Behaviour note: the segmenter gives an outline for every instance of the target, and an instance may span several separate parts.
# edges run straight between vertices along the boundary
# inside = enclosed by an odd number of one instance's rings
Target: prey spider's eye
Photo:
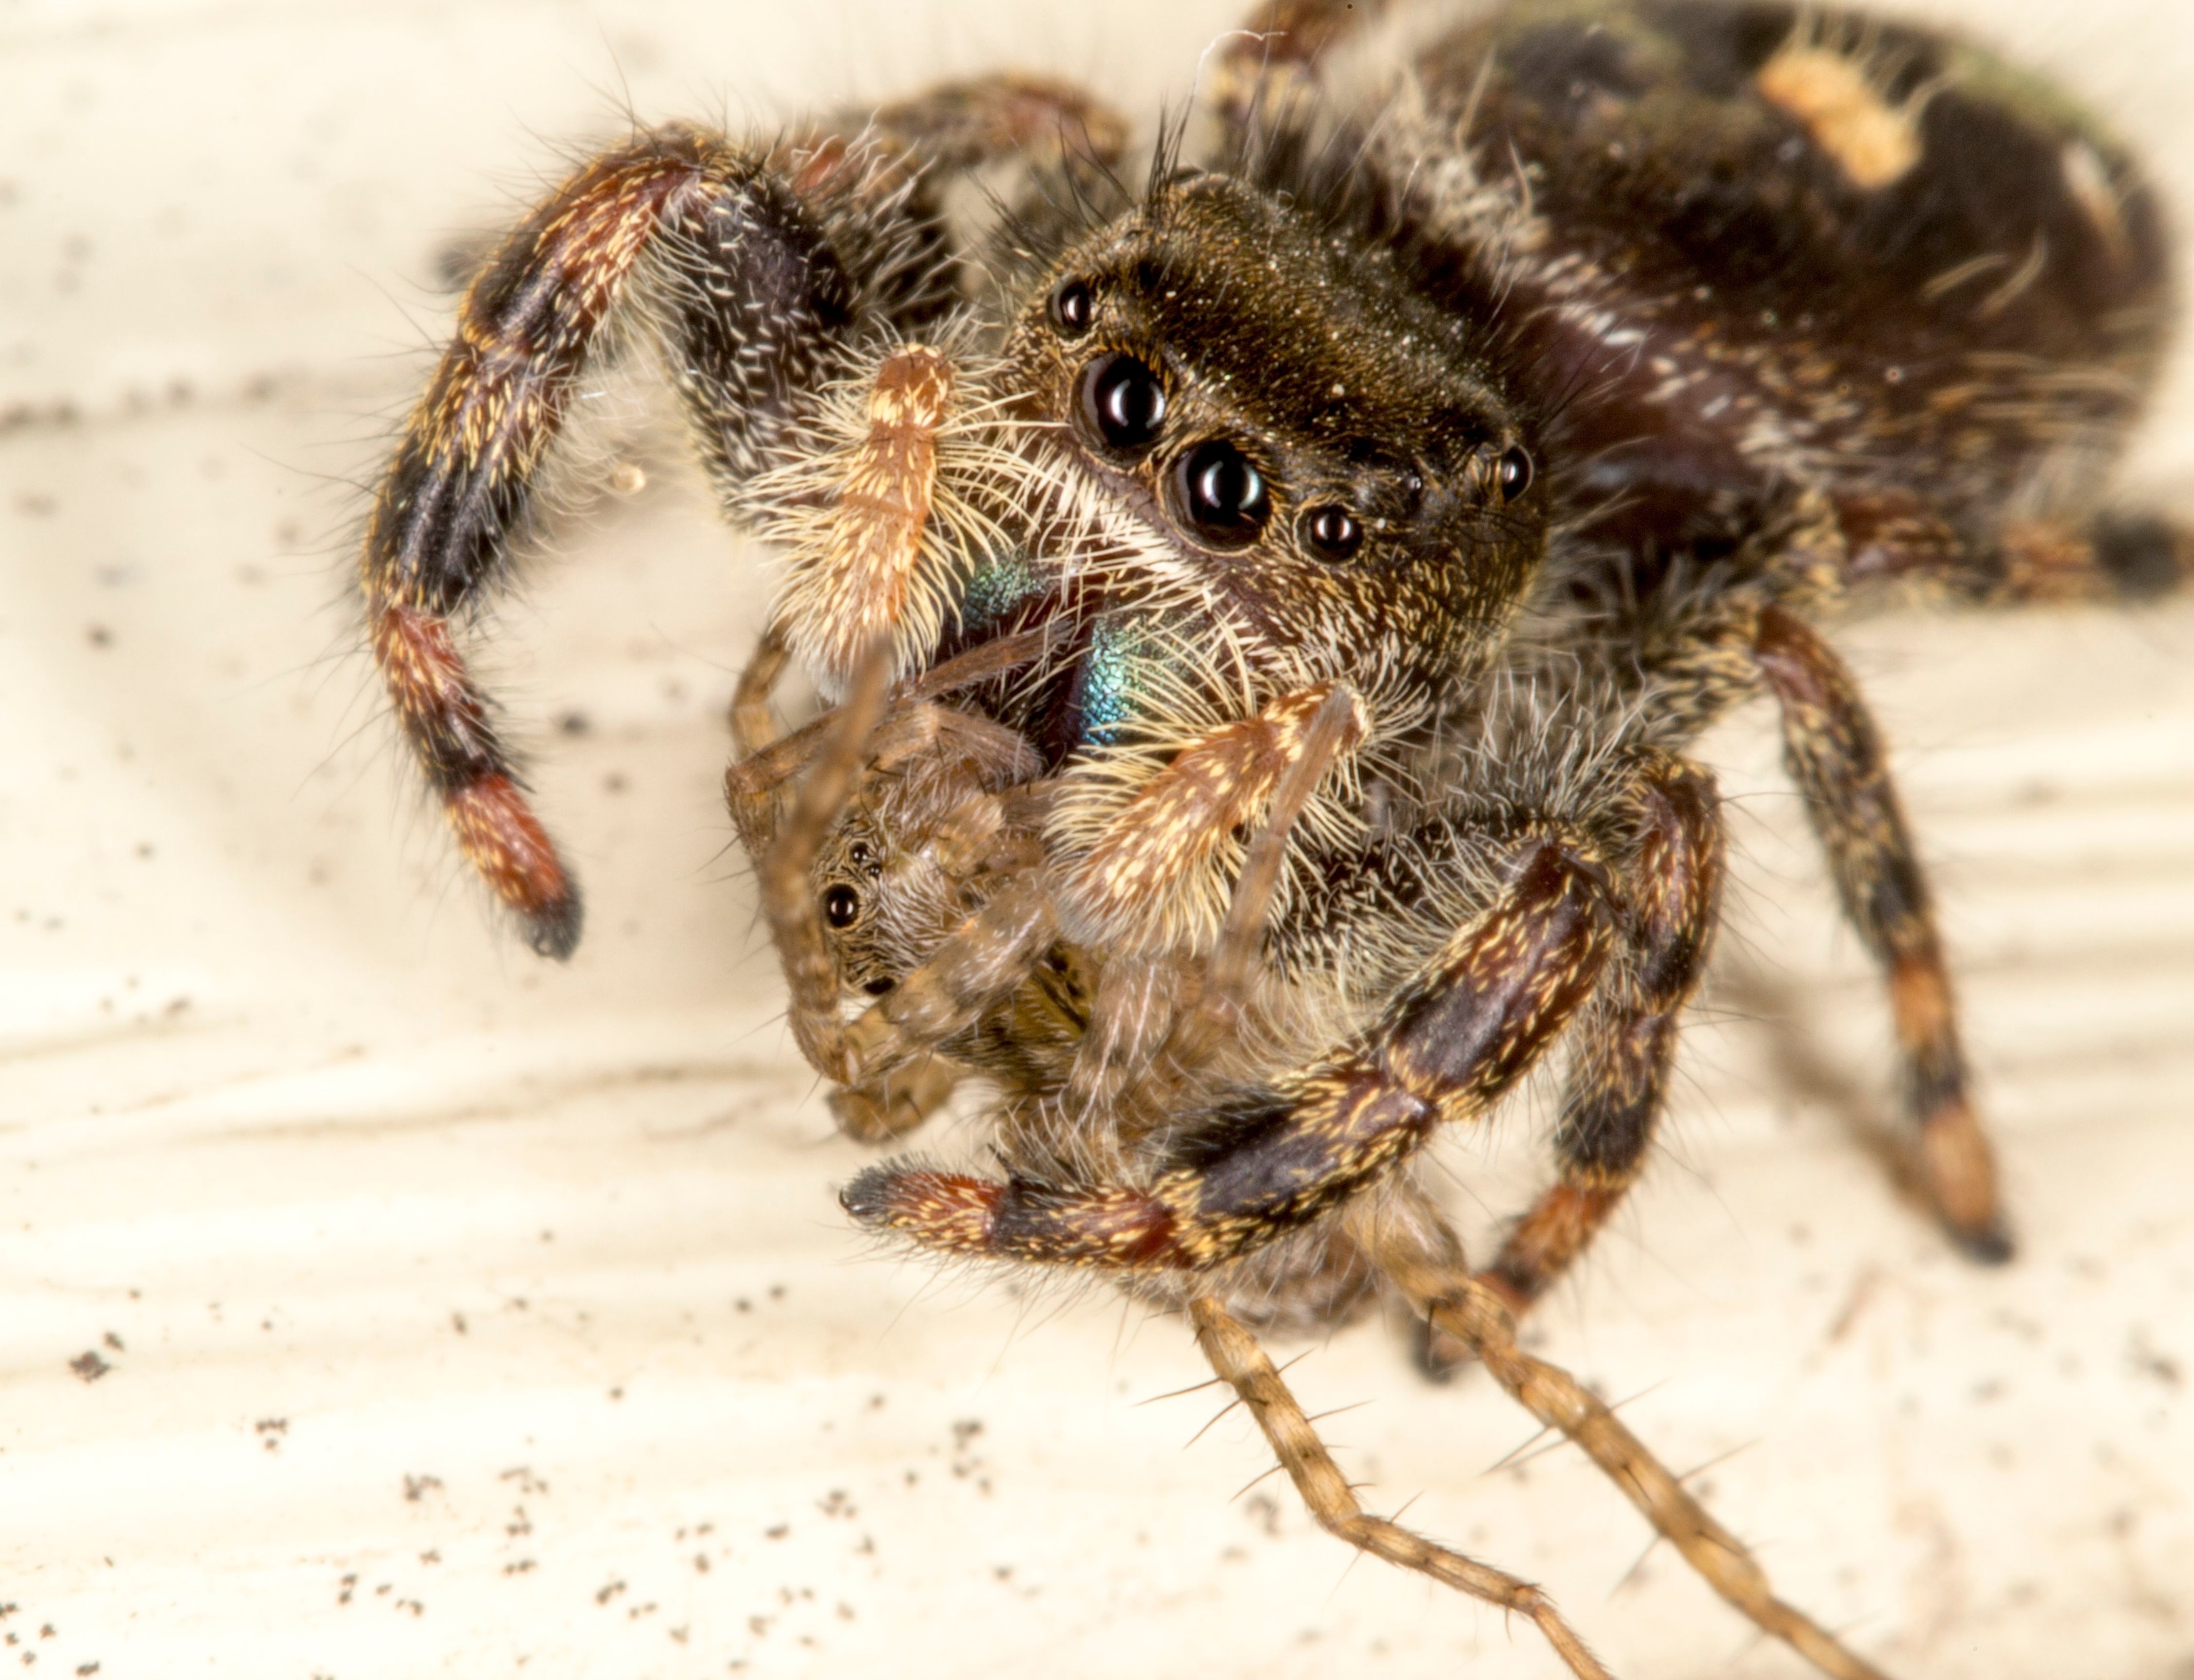
[[[1528,490],[1534,478],[1534,464],[1530,453],[1520,446],[1511,446],[1501,457],[1497,471],[1497,482],[1503,502],[1513,502]]]
[[[860,914],[860,896],[851,887],[840,883],[827,889],[822,896],[822,908],[826,923],[834,930],[843,930],[852,926]]]
[[[1239,547],[1255,541],[1271,513],[1266,483],[1255,464],[1233,444],[1216,439],[1200,444],[1182,459],[1176,471],[1176,492],[1183,512],[1201,538],[1216,548]]]
[[[1079,404],[1085,424],[1106,444],[1116,450],[1135,450],[1146,447],[1157,437],[1168,408],[1164,391],[1153,370],[1135,357],[1115,353],[1096,359],[1084,370],[1079,382]]]
[[[1327,502],[1309,508],[1301,516],[1298,528],[1305,542],[1318,557],[1333,562],[1346,561],[1360,548],[1364,533],[1360,524],[1346,507]]]
[[[889,977],[876,977],[864,983],[862,989],[866,994],[874,996],[881,996],[887,994],[895,989],[896,981]]]
[[[1058,286],[1052,294],[1048,311],[1053,326],[1065,336],[1079,336],[1088,330],[1094,319],[1095,303],[1092,290],[1085,281],[1070,278]]]

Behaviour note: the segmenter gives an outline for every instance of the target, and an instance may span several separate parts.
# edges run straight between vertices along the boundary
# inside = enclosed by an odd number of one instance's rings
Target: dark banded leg
[[[1771,608],[1762,616],[1755,657],[1782,705],[1785,759],[1828,857],[1846,915],[1886,973],[1904,1077],[1907,1115],[1915,1130],[1917,1177],[1930,1202],[1960,1246],[1976,1259],[2001,1263],[2013,1252],[2000,1200],[1993,1151],[1970,1101],[1952,992],[1925,879],[1889,772],[1883,743],[1852,676],[1826,643],[1794,616]]]
[[[1524,1352],[1516,1344],[1513,1319],[1498,1293],[1454,1263],[1455,1239],[1422,1219],[1379,1219],[1374,1213],[1354,1222],[1382,1269],[1420,1312],[1485,1365],[1495,1379],[1537,1419],[1578,1445],[1718,1594],[1766,1632],[1783,1639],[1831,1680],[1886,1680],[1884,1676],[1796,1609],[1776,1597],[1765,1572],[1746,1547],[1724,1527],[1604,1404],[1566,1371]]]
[[[644,263],[658,267],[682,307],[661,312],[687,399],[717,414],[712,467],[750,467],[853,318],[858,293],[813,213],[745,154],[707,135],[666,129],[589,163],[531,214],[471,285],[460,308],[457,335],[406,428],[373,502],[360,564],[370,642],[408,744],[447,808],[462,852],[525,923],[537,951],[568,956],[581,930],[578,892],[526,802],[485,699],[457,652],[449,627],[505,569],[513,543],[537,517],[537,473],[560,433],[583,371],[610,339]]]
[[[1314,1517],[1329,1533],[1390,1563],[1422,1574],[1471,1597],[1531,1619],[1579,1680],[1611,1680],[1605,1669],[1538,1587],[1428,1540],[1393,1522],[1364,1513],[1350,1485],[1253,1333],[1211,1298],[1192,1299],[1187,1310],[1198,1343],[1215,1373],[1236,1390]]]
[[[1656,755],[1635,783],[1631,822],[1634,835],[1622,875],[1621,945],[1600,989],[1572,1038],[1574,1050],[1554,1142],[1559,1179],[1512,1228],[1494,1264],[1482,1277],[1519,1316],[1582,1253],[1637,1178],[1663,1111],[1681,1012],[1698,987],[1719,915],[1725,850],[1715,787],[1710,773],[1678,759]],[[1442,1375],[1461,1350],[1443,1349],[1434,1339],[1425,1346],[1427,1370]]]
[[[856,1178],[841,1200],[859,1222],[945,1252],[1061,1264],[1205,1270],[1329,1213],[1405,1161],[1440,1124],[1478,1117],[1509,1091],[1592,995],[1611,950],[1612,912],[1602,869],[1577,842],[1542,835],[1519,841],[1508,854],[1506,886],[1491,908],[1456,936],[1368,1029],[1326,1058],[1205,1115],[1147,1184],[1061,1187],[881,1163]]]

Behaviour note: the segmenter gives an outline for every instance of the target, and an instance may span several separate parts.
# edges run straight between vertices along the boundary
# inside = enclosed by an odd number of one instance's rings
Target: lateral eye
[[[1307,546],[1322,559],[1340,563],[1352,558],[1361,547],[1364,534],[1361,524],[1346,507],[1335,503],[1323,503],[1304,510],[1298,528]]]
[[[1270,496],[1262,473],[1238,447],[1223,439],[1212,439],[1199,444],[1183,457],[1176,472],[1176,493],[1184,514],[1203,540],[1217,548],[1239,548],[1255,541],[1270,516]]]
[[[1509,447],[1501,456],[1497,469],[1497,483],[1503,502],[1512,502],[1528,491],[1535,475],[1534,462],[1529,452],[1519,445]]]
[[[859,916],[861,905],[859,895],[854,889],[843,884],[836,884],[828,888],[822,896],[822,908],[825,921],[832,930],[842,931],[851,926]]]
[[[1049,318],[1054,329],[1067,337],[1077,337],[1088,331],[1094,320],[1095,300],[1088,283],[1078,278],[1071,278],[1061,283],[1053,292],[1048,307]]]
[[[1098,358],[1085,368],[1079,380],[1079,405],[1085,425],[1110,448],[1124,452],[1145,449],[1158,437],[1168,409],[1164,390],[1154,371],[1140,359],[1121,352]]]

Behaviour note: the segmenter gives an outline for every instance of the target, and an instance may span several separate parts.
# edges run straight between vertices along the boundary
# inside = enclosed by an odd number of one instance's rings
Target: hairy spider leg
[[[1388,1562],[1422,1574],[1460,1591],[1530,1619],[1580,1680],[1611,1680],[1611,1677],[1539,1587],[1426,1539],[1390,1520],[1367,1514],[1310,1421],[1251,1331],[1209,1295],[1191,1300],[1187,1311],[1199,1346],[1218,1375],[1235,1390],[1315,1519],[1330,1534]]]
[[[1376,25],[1389,10],[1393,0],[1268,0],[1254,7],[1241,27],[1221,38],[1202,77],[1203,95],[1214,111],[1234,130],[1251,130],[1272,106],[1305,89],[1324,59],[1355,35]]]
[[[1956,595],[1996,605],[2016,605],[2141,602],[2168,595],[2194,583],[2194,532],[2167,518],[2150,513],[2111,508],[2082,519],[2048,516],[2005,520],[1977,550],[1919,496],[1909,491],[1875,491],[1834,496],[1835,519],[1848,554],[1844,570],[1850,581],[1915,580]]]
[[[864,1171],[840,1197],[856,1221],[945,1253],[1117,1270],[1204,1270],[1248,1253],[1328,1213],[1393,1172],[1443,1123],[1479,1117],[1508,1092],[1593,994],[1612,946],[1613,909],[1604,871],[1581,836],[1539,834],[1525,838],[1508,853],[1504,886],[1490,908],[1455,934],[1364,1030],[1311,1065],[1220,1102],[1173,1149],[1152,1184],[1070,1186],[995,1180],[887,1161]]]
[[[1954,1238],[1975,1259],[2000,1263],[2013,1252],[2001,1201],[1992,1149],[1971,1101],[1953,995],[1927,884],[1887,765],[1886,749],[1852,676],[1825,641],[1793,615],[1772,607],[1761,615],[1755,657],[1781,704],[1786,764],[1826,852],[1845,914],[1886,974],[1904,1077],[1906,1115],[1915,1129],[1918,1175],[1927,1198]]]
[[[455,338],[406,428],[370,512],[360,566],[372,647],[408,744],[444,803],[463,856],[526,924],[536,949],[561,958],[575,947],[582,925],[578,890],[520,790],[514,765],[451,639],[450,622],[506,569],[513,543],[537,514],[538,476],[587,364],[600,353],[642,261],[657,252],[690,295],[710,299],[709,307],[664,312],[684,394],[718,414],[715,466],[750,456],[786,413],[853,318],[856,294],[811,211],[748,155],[702,134],[669,129],[587,163],[523,222],[466,293]]]
[[[546,956],[569,956],[583,920],[578,888],[527,800],[488,697],[469,674],[450,627],[506,573],[514,546],[540,519],[543,473],[587,367],[618,346],[628,321],[659,339],[697,450],[727,496],[764,466],[772,445],[818,401],[836,353],[864,327],[915,328],[953,304],[936,202],[939,172],[962,172],[1053,138],[1061,153],[1107,163],[1125,143],[1122,119],[1064,83],[1006,75],[959,83],[887,107],[851,139],[817,133],[764,150],[676,125],[646,134],[585,163],[520,222],[466,291],[452,341],[407,424],[370,512],[359,569],[370,645],[407,745],[443,804],[462,854]],[[933,353],[887,369],[876,397],[909,427],[950,395],[949,368]],[[902,509],[859,504],[867,488],[853,485],[853,510],[875,528]],[[901,452],[919,454],[920,438],[899,437]],[[866,646],[866,622],[854,625],[855,652]]]
[[[1492,1266],[1482,1277],[1519,1316],[1581,1254],[1636,1180],[1664,1107],[1668,1077],[1678,1041],[1680,1015],[1699,986],[1719,916],[1726,849],[1712,773],[1670,754],[1652,753],[1631,788],[1633,838],[1621,871],[1620,947],[1602,986],[1571,1035],[1572,1052],[1554,1144],[1559,1179],[1511,1229]],[[1439,1350],[1427,1346],[1427,1369],[1439,1370]]]
[[[1885,1677],[1798,1610],[1775,1597],[1766,1574],[1740,1540],[1716,1520],[1605,1405],[1565,1371],[1523,1351],[1516,1344],[1513,1319],[1499,1293],[1456,1261],[1460,1245],[1422,1208],[1419,1220],[1382,1218],[1369,1209],[1358,1221],[1362,1240],[1381,1268],[1422,1314],[1479,1358],[1506,1390],[1539,1421],[1579,1445],[1717,1593],[1766,1631],[1783,1640],[1833,1680],[1887,1680]]]

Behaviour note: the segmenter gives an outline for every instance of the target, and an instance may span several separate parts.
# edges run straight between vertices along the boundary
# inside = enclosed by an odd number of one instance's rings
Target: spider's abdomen
[[[1773,478],[1856,495],[1910,489],[1982,548],[1998,521],[2086,513],[2099,496],[2102,470],[2152,380],[2167,315],[2166,244],[2157,205],[2123,152],[2056,90],[1955,38],[1811,6],[1691,0],[1608,0],[1596,7],[1520,0],[1433,43],[1418,60],[1437,128],[1465,123],[1477,174],[1490,182],[1517,159],[1521,217],[1506,233],[1519,302],[1539,305],[1535,347],[1552,381],[1578,389],[1573,447],[1615,492],[1651,488],[1665,531],[1672,499],[1738,496]]]

